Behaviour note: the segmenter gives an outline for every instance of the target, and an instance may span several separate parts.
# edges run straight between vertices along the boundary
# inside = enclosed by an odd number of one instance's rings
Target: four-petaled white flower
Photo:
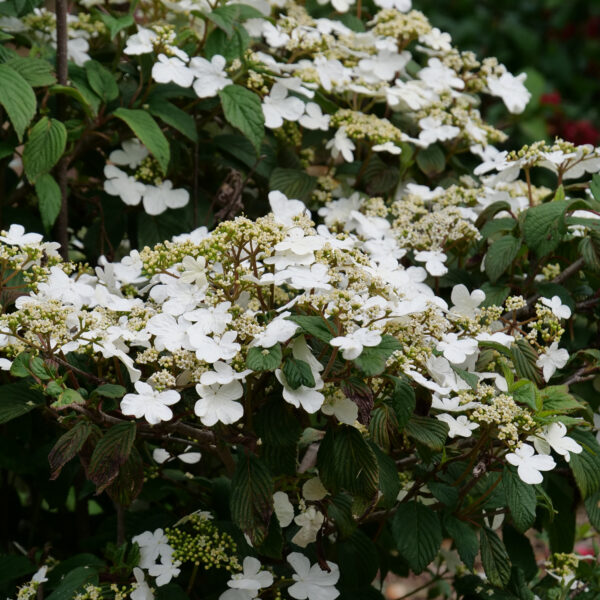
[[[460,338],[459,340],[457,333],[448,333],[443,336],[442,341],[438,342],[436,348],[443,352],[444,357],[453,364],[461,364],[470,356],[478,352],[478,346],[477,341],[471,338]]]
[[[237,421],[243,416],[244,410],[242,405],[237,400],[243,396],[243,387],[239,381],[235,380],[225,385],[218,384],[208,385],[197,384],[195,388],[200,398],[195,404],[194,411],[201,421],[206,426],[211,426],[219,422],[226,424],[231,424]]]
[[[554,459],[548,455],[535,454],[535,448],[528,444],[523,444],[513,452],[506,455],[506,460],[512,465],[517,467],[518,474],[521,480],[529,484],[539,484],[544,480],[541,471],[551,471],[556,465]]]
[[[145,580],[143,570],[136,566],[133,570],[134,578],[135,576],[136,582],[135,589],[131,592],[130,597],[131,600],[154,600],[154,595],[151,590],[148,584]]]
[[[220,91],[232,83],[225,70],[226,60],[222,55],[214,55],[210,61],[201,57],[193,57],[190,62],[189,68],[196,79],[192,86],[198,97],[203,98],[214,97]]]
[[[327,131],[329,127],[330,115],[326,114],[323,114],[321,107],[315,102],[310,102],[306,104],[305,110],[305,114],[300,117],[299,121],[300,125],[307,129],[314,130],[320,130]]]
[[[473,430],[479,427],[477,423],[472,422],[468,420],[467,416],[463,415],[456,417],[446,413],[444,413],[436,416],[437,419],[447,424],[449,428],[448,436],[451,438],[457,437],[457,436],[466,438],[471,437]]]
[[[144,210],[150,215],[158,215],[162,213],[168,208],[174,209],[183,207],[189,202],[189,192],[182,188],[173,189],[173,183],[169,180],[165,180],[157,185],[147,185],[144,192],[143,199]]]
[[[145,418],[148,423],[153,425],[165,421],[169,421],[174,416],[169,406],[177,403],[180,399],[180,394],[174,390],[168,390],[160,392],[153,389],[149,384],[139,381],[135,383],[136,394],[126,394],[121,401],[120,405],[121,411],[124,415],[133,416],[137,418]]]
[[[440,250],[435,251],[420,251],[415,254],[415,260],[425,263],[425,268],[430,275],[437,277],[444,275],[448,272],[448,268],[444,264],[448,257]]]
[[[232,575],[231,579],[226,584],[231,588],[256,592],[262,588],[266,588],[272,585],[274,580],[272,573],[265,570],[261,570],[261,564],[259,560],[253,557],[247,556],[243,562],[243,572]]]
[[[208,284],[206,272],[206,260],[203,256],[199,256],[195,259],[191,256],[185,256],[182,261],[182,265],[185,269],[180,274],[180,280],[186,283],[193,284],[199,288],[203,288]]]
[[[533,442],[535,448],[538,453],[548,455],[552,449],[558,454],[564,456],[566,461],[570,463],[570,453],[580,454],[583,450],[582,446],[572,438],[567,436],[567,427],[561,422],[555,422],[543,427],[541,432],[533,436],[528,437],[528,440]]]
[[[334,159],[336,159],[341,155],[346,162],[353,162],[354,158],[353,151],[356,147],[352,140],[348,136],[344,127],[342,125],[336,132],[333,138],[327,142],[326,149],[331,150],[331,154]]]
[[[309,559],[300,553],[295,552],[288,555],[287,562],[294,568],[295,572],[292,577],[296,583],[289,587],[287,591],[290,596],[297,600],[334,600],[338,597],[340,593],[335,587],[340,575],[339,569],[336,564],[327,561],[328,571],[321,569],[320,565],[316,563],[311,567]]]
[[[5,235],[0,235],[0,241],[10,245],[16,245],[20,247],[31,245],[37,245],[42,241],[43,237],[41,234],[33,233],[25,233],[25,228],[19,224],[12,224],[9,229],[5,233]]]
[[[109,156],[109,160],[113,163],[120,166],[126,166],[132,169],[136,169],[149,154],[149,152],[145,146],[136,138],[130,138],[121,143],[122,148],[112,151]]]
[[[303,101],[293,96],[288,96],[288,88],[280,83],[275,83],[271,89],[270,94],[263,99],[262,109],[265,121],[265,126],[274,129],[281,127],[285,120],[294,122],[299,120],[303,114],[305,109],[305,105]]]
[[[543,297],[539,299],[544,305],[551,309],[552,313],[557,317],[561,319],[569,319],[571,316],[571,310],[568,306],[563,304],[559,296],[554,296],[550,299]]]
[[[148,573],[152,576],[156,578],[155,582],[158,587],[168,584],[172,578],[177,577],[180,573],[179,565],[181,565],[180,561],[172,562],[170,558],[167,560],[161,557],[161,563],[155,563],[148,569]]]
[[[191,86],[194,79],[194,73],[181,59],[175,56],[169,57],[163,54],[159,54],[158,58],[158,62],[153,65],[152,72],[152,78],[159,83],[174,83],[182,87],[186,88]]]
[[[153,532],[147,531],[132,538],[132,542],[137,543],[140,549],[140,557],[139,566],[144,569],[147,569],[156,562],[159,557],[169,560],[173,553],[173,549],[168,543],[168,539],[163,530],[159,528]]]
[[[451,295],[451,300],[454,305],[450,308],[451,312],[461,316],[469,317],[473,317],[477,308],[486,298],[485,294],[482,290],[478,289],[469,292],[466,286],[462,284],[454,285]]]
[[[491,94],[501,98],[509,111],[514,114],[522,113],[531,98],[531,94],[524,85],[527,76],[524,72],[515,77],[509,72],[505,72],[499,78],[495,77],[488,77],[487,83]]]
[[[554,341],[546,350],[543,354],[541,354],[536,362],[536,366],[542,369],[544,380],[548,382],[557,369],[563,368],[569,360],[569,354],[567,350],[563,348],[558,349],[558,342]]]
[[[376,346],[380,343],[382,338],[380,333],[366,328],[360,328],[355,331],[342,336],[336,337],[330,340],[330,344],[335,347],[339,347],[342,351],[342,355],[345,360],[352,360],[358,357],[362,352],[364,347],[371,347]]]
[[[313,506],[309,506],[304,512],[302,512],[294,518],[294,523],[302,528],[295,534],[291,541],[293,543],[305,549],[307,545],[316,541],[318,533],[324,521],[324,515]]]

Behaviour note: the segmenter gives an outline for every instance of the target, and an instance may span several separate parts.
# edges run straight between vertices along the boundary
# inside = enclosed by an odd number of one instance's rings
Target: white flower
[[[346,397],[341,397],[336,395],[333,399],[330,398],[322,405],[321,410],[322,413],[329,416],[333,415],[342,423],[353,426],[358,417],[358,405]]]
[[[180,58],[174,57],[168,57],[163,54],[159,54],[158,58],[158,62],[153,65],[152,72],[152,78],[159,83],[168,83],[172,82],[182,87],[186,88],[191,86],[194,79],[194,73],[190,69]]]
[[[563,304],[559,296],[554,296],[550,299],[543,297],[539,300],[546,306],[551,309],[552,313],[557,317],[561,319],[569,319],[571,316],[571,310],[568,306]]]
[[[87,40],[81,37],[67,40],[67,57],[79,67],[83,67],[86,62],[90,60],[90,57],[88,53],[89,48],[89,44]]]
[[[138,55],[150,53],[152,52],[154,48],[153,43],[157,40],[158,36],[154,31],[140,27],[138,27],[138,33],[128,38],[125,49],[122,51],[128,55]]]
[[[362,352],[364,347],[370,347],[377,346],[381,341],[381,336],[379,332],[370,330],[366,328],[360,328],[355,331],[344,336],[335,337],[330,341],[330,345],[341,348],[344,360],[352,360],[358,357]]]
[[[208,283],[206,273],[206,259],[202,256],[200,256],[195,259],[191,256],[185,256],[182,261],[182,266],[184,267],[184,271],[180,273],[180,280],[186,283],[192,283],[200,288],[204,288]]]
[[[270,48],[277,48],[285,46],[290,39],[289,35],[278,25],[274,25],[270,22],[266,20],[262,20],[261,32]]]
[[[299,121],[300,125],[309,130],[320,130],[327,131],[329,127],[330,115],[322,113],[321,107],[316,102],[308,102],[305,107],[305,114],[300,117]]]
[[[200,382],[203,385],[211,385],[216,384],[225,385],[230,383],[235,380],[242,380],[252,371],[248,369],[241,372],[237,372],[228,364],[224,362],[218,361],[212,364],[214,371],[206,371],[201,375]]]
[[[398,155],[401,154],[402,150],[401,148],[390,141],[384,143],[375,145],[372,148],[373,151],[380,152],[387,152],[394,155]]]
[[[119,196],[124,203],[133,206],[137,206],[140,202],[146,189],[146,185],[123,171],[114,165],[106,165],[104,169],[104,174],[107,179],[104,183],[104,191],[110,195]]]
[[[582,446],[573,439],[567,436],[567,427],[561,422],[555,422],[543,427],[542,431],[535,436],[531,436],[527,439],[533,442],[537,453],[546,455],[550,454],[550,449],[565,457],[566,462],[570,462],[570,452],[577,454],[581,453],[583,450]]]
[[[240,351],[241,345],[234,341],[237,336],[237,332],[233,331],[227,331],[221,337],[217,336],[210,337],[206,335],[191,333],[195,326],[188,331],[188,338],[193,349],[195,349],[197,358],[210,363],[214,363],[220,360],[230,360]]]
[[[292,503],[291,503],[287,494],[281,491],[278,491],[273,494],[273,502],[274,510],[280,525],[283,528],[287,527],[292,521],[294,517],[294,509]]]
[[[453,364],[463,364],[468,357],[477,353],[478,351],[478,346],[477,341],[471,338],[463,338],[459,339],[457,333],[449,333],[442,336],[442,341],[438,342],[436,349],[442,351],[445,358]]]
[[[303,512],[294,518],[294,523],[302,528],[293,536],[291,542],[305,549],[307,545],[316,541],[318,533],[324,521],[324,515],[313,506],[310,506]]]
[[[278,191],[271,191],[268,196],[269,202],[274,219],[287,227],[293,227],[293,217],[301,215],[310,216],[310,213],[302,201],[294,199],[289,199],[282,193]]]
[[[169,406],[177,403],[180,399],[180,394],[174,390],[168,390],[161,392],[154,390],[149,384],[139,381],[135,383],[135,387],[137,394],[129,394],[125,395],[120,404],[121,411],[124,415],[133,416],[140,418],[144,417],[148,423],[153,425],[163,421],[169,421],[174,416]]]
[[[423,81],[432,89],[436,92],[443,92],[453,88],[461,90],[464,88],[464,82],[452,68],[446,66],[437,58],[430,58],[427,67],[423,68],[418,74],[419,79]]]
[[[486,332],[478,333],[475,339],[478,341],[484,341],[497,343],[506,347],[509,348],[515,340],[513,336],[506,334],[502,332],[498,331],[491,334]]]
[[[147,569],[156,562],[159,556],[169,559],[173,553],[173,549],[168,543],[168,539],[163,530],[159,528],[153,532],[147,531],[132,538],[132,542],[137,543],[140,549],[140,559],[139,566],[144,569]]]
[[[242,417],[244,412],[243,407],[240,403],[234,401],[242,397],[243,393],[243,386],[236,380],[224,385],[217,384],[209,385],[197,384],[195,388],[200,398],[195,404],[194,411],[204,425],[211,426],[218,422],[226,424],[231,424],[237,421]]]
[[[280,83],[275,83],[271,89],[270,94],[263,99],[262,109],[265,120],[265,126],[274,129],[281,127],[284,121],[298,121],[304,112],[305,106],[304,101],[292,96],[288,96],[288,89]]]
[[[182,318],[176,320],[174,316],[164,313],[159,313],[149,319],[146,326],[146,330],[150,333],[155,336],[154,344],[155,348],[159,351],[166,349],[172,353],[187,346],[187,330],[190,326],[189,322]]]
[[[479,425],[468,420],[467,416],[463,415],[460,415],[456,418],[448,414],[444,413],[436,416],[437,419],[446,423],[449,428],[448,437],[453,438],[458,436],[467,438],[471,436],[473,430],[479,427]]]
[[[443,125],[440,119],[433,117],[426,117],[419,120],[419,126],[421,127],[421,131],[419,134],[419,139],[426,147],[438,141],[446,141],[454,138],[459,135],[461,131],[458,127],[447,125]]]
[[[441,397],[435,392],[432,396],[431,408],[449,412],[460,412],[481,406],[479,402],[469,402],[462,404],[460,396],[446,397]]]
[[[543,376],[545,381],[549,381],[557,369],[560,369],[564,367],[568,361],[569,357],[568,351],[562,348],[558,349],[558,342],[554,341],[550,347],[546,349],[545,353],[541,354],[536,362],[536,365],[543,370]]]
[[[508,72],[504,72],[499,78],[495,77],[488,77],[487,83],[491,94],[501,98],[509,111],[514,114],[523,112],[531,97],[531,93],[527,89],[524,84],[527,75],[522,73],[516,77]]]
[[[354,158],[353,151],[356,147],[352,140],[347,136],[345,127],[341,126],[336,132],[333,138],[327,142],[326,149],[330,149],[332,157],[336,159],[341,155],[346,162],[353,162]]]
[[[136,580],[136,584],[135,589],[131,592],[130,597],[131,600],[154,600],[154,595],[151,590],[149,586],[145,580],[143,572],[138,566],[133,569],[133,573]]]
[[[189,194],[187,190],[183,189],[173,189],[173,183],[169,180],[165,180],[157,186],[147,185],[144,192],[143,199],[144,210],[150,215],[158,215],[164,212],[168,208],[174,209],[183,207],[189,202]]]
[[[376,83],[379,81],[389,81],[394,78],[398,71],[403,71],[405,67],[412,57],[411,53],[404,51],[400,55],[397,51],[383,50],[376,55],[366,58],[360,60],[358,66],[364,79]]]
[[[292,287],[296,289],[313,290],[328,290],[333,287],[328,283],[330,279],[329,270],[328,266],[321,263],[316,263],[309,267],[304,267],[292,266],[278,272],[275,277],[275,281],[279,284],[285,281]]]
[[[193,85],[193,89],[200,98],[215,97],[219,91],[232,83],[225,70],[226,60],[222,55],[214,55],[210,61],[201,57],[193,57],[190,62],[190,69],[196,79]]]
[[[25,228],[19,224],[12,224],[9,229],[4,235],[0,235],[0,240],[6,244],[11,245],[15,245],[21,247],[29,245],[37,245],[42,241],[43,237],[41,234],[33,233],[25,233]]]
[[[287,591],[290,596],[297,600],[334,600],[339,596],[339,592],[335,587],[340,575],[338,565],[327,561],[328,571],[323,570],[317,562],[311,567],[309,559],[299,553],[294,552],[288,555],[287,560],[290,565],[294,568],[295,572],[292,577],[296,583],[289,587]]]
[[[243,573],[238,573],[233,575],[227,584],[230,588],[245,590],[256,592],[262,588],[266,588],[272,585],[274,580],[273,576],[270,572],[265,570],[261,571],[261,564],[259,560],[253,557],[247,556],[243,562]]]
[[[169,583],[171,579],[178,576],[180,572],[179,566],[181,565],[180,561],[172,562],[170,556],[165,562],[165,557],[161,557],[161,563],[153,564],[148,570],[148,572],[151,576],[156,577],[156,585],[160,587]]]
[[[291,313],[286,311],[269,323],[264,331],[256,335],[251,345],[266,348],[270,348],[276,344],[287,342],[295,333],[299,326],[295,323],[287,318]]]
[[[522,444],[521,447],[515,449],[515,451],[506,455],[507,462],[517,467],[519,478],[526,483],[531,484],[539,484],[544,480],[541,471],[548,471],[553,469],[557,465],[551,456],[545,455],[536,455],[534,447],[528,444]]]
[[[381,8],[393,8],[401,12],[407,12],[411,9],[412,5],[412,0],[375,0],[375,5]]]
[[[222,334],[225,330],[228,324],[232,321],[233,317],[229,311],[231,307],[231,303],[227,301],[220,303],[214,307],[200,308],[184,314],[185,319],[196,323],[190,330],[188,334],[200,333],[206,335],[211,333]]]
[[[37,584],[43,583],[48,581],[48,580],[46,576],[48,568],[48,567],[49,566],[45,565],[41,567],[40,567],[32,577],[30,582],[39,583]]]
[[[444,264],[448,257],[440,250],[436,251],[418,251],[414,256],[418,262],[425,262],[425,268],[432,276],[437,277],[444,275],[449,271]]]
[[[470,293],[465,285],[459,284],[454,286],[451,295],[451,299],[454,305],[450,309],[452,313],[467,317],[473,317],[477,308],[485,299],[485,293],[478,288]]]
[[[120,166],[127,166],[132,169],[136,169],[149,154],[149,152],[145,146],[136,138],[130,138],[132,139],[125,140],[121,143],[122,149],[118,149],[111,152],[108,159],[113,163]]]
[[[12,363],[13,362],[8,359],[2,358],[0,358],[0,370],[8,371],[11,369]]]

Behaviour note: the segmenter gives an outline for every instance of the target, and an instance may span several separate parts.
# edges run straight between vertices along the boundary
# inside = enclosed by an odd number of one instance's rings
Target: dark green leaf
[[[233,522],[243,531],[248,534],[255,545],[261,544],[267,533],[273,510],[273,483],[271,475],[265,465],[254,455],[249,452],[243,452],[239,458],[232,481],[230,508]]]
[[[533,486],[523,482],[512,467],[505,466],[503,471],[502,482],[505,493],[508,506],[510,510],[513,521],[518,531],[524,532],[532,526],[535,519],[536,511],[536,494]]]
[[[421,573],[436,557],[442,541],[442,531],[438,514],[430,508],[416,501],[410,501],[400,505],[392,520],[392,531],[399,553],[408,563],[411,569],[417,574]]]
[[[37,178],[35,182],[35,188],[38,199],[38,205],[43,225],[46,231],[50,231],[56,220],[61,208],[61,192],[57,182],[50,174],[47,173]]]
[[[435,451],[441,451],[444,446],[448,432],[448,425],[442,421],[429,417],[413,415],[406,425],[405,430],[409,437]]]
[[[109,14],[99,12],[98,15],[107,27],[112,41],[120,31],[129,27],[134,24],[134,19],[132,14],[129,14],[118,17],[114,17]]]
[[[197,142],[198,138],[195,120],[192,116],[166,100],[159,98],[149,100],[148,104],[151,114],[158,118],[184,135],[193,142]]]
[[[27,57],[17,57],[7,60],[5,64],[15,70],[24,78],[27,83],[33,87],[43,87],[53,85],[56,81],[51,64],[42,59]]]
[[[71,600],[76,596],[78,592],[82,592],[84,587],[91,584],[96,585],[99,581],[97,570],[86,566],[76,568],[68,573],[62,580],[58,586],[47,598],[47,600]]]
[[[264,118],[260,99],[256,94],[241,86],[237,85],[230,85],[219,91],[219,96],[221,100],[225,117],[232,126],[238,128],[252,143],[258,154],[264,135]]]
[[[170,159],[170,150],[168,141],[158,125],[151,115],[147,111],[134,109],[118,108],[114,113],[115,116],[122,120],[130,127],[133,132],[154,156],[163,170],[163,174],[167,172]]]
[[[446,164],[446,158],[442,149],[436,144],[435,144],[419,151],[416,157],[417,164],[421,171],[428,177],[433,178],[444,171]]]
[[[317,316],[292,315],[287,318],[300,326],[301,329],[306,333],[324,342],[329,343],[332,338],[338,334],[331,332],[334,331],[334,327],[332,323],[326,321],[323,317]]]
[[[584,499],[596,493],[600,488],[600,447],[594,435],[589,432],[578,429],[574,429],[568,435],[582,446],[583,450],[580,454],[570,453],[570,466],[576,481],[578,487]]]
[[[444,526],[449,535],[453,540],[461,559],[469,569],[473,568],[475,559],[479,550],[479,544],[475,530],[466,523],[451,515],[446,515],[444,522]]]
[[[519,532],[508,524],[505,524],[503,528],[503,541],[512,564],[521,569],[528,580],[532,579],[538,574],[538,569],[534,552],[528,537]]]
[[[377,493],[378,487],[379,469],[376,456],[361,434],[356,428],[346,425],[342,425],[336,429],[329,429],[321,443],[318,451],[317,462],[320,477],[325,487],[334,494],[345,489],[355,495],[370,499]]]
[[[391,508],[396,502],[397,497],[401,489],[401,485],[395,461],[381,450],[376,444],[371,443],[371,448],[375,454],[377,460],[379,472],[379,489],[382,493],[382,497],[379,504],[386,508]]]
[[[44,398],[41,392],[29,388],[28,384],[19,382],[20,383],[13,383],[0,386],[0,425],[23,415],[44,404]]]
[[[48,457],[51,473],[51,479],[57,479],[63,466],[78,454],[90,434],[92,430],[92,425],[87,421],[80,420],[68,431],[59,438],[53,447]]]
[[[538,357],[535,351],[525,339],[518,339],[511,348],[515,370],[519,378],[523,378],[532,381],[540,388],[544,384],[540,370],[536,364]]]
[[[88,479],[97,486],[97,494],[101,493],[117,476],[120,468],[127,460],[131,451],[136,434],[136,427],[134,422],[124,422],[113,426],[107,430],[94,449],[87,470]]]
[[[400,350],[402,346],[396,338],[390,335],[383,335],[381,341],[377,346],[371,347],[364,347],[362,352],[354,361],[355,365],[368,376],[378,375],[384,371],[387,360],[396,350]]]
[[[259,347],[253,347],[249,349],[246,360],[246,366],[254,371],[273,371],[281,365],[282,355],[281,345],[279,343],[267,349]]]
[[[93,60],[88,60],[84,66],[89,84],[92,90],[106,103],[116,99],[120,93],[114,75],[105,67],[100,62]]]
[[[103,397],[110,398],[115,398],[119,399],[123,397],[127,391],[124,387],[120,385],[110,384],[103,384],[94,390],[94,393]]]
[[[36,106],[37,106],[35,94],[30,84],[17,71],[5,64],[0,64],[0,105],[4,107],[19,140],[22,141],[24,132],[36,113]]]
[[[309,200],[317,182],[316,178],[296,169],[278,168],[273,169],[269,182],[270,189],[282,191],[287,197],[305,201]]]
[[[503,543],[494,531],[484,526],[480,531],[480,544],[481,558],[484,570],[490,582],[497,587],[503,587],[509,582],[511,571],[510,559]]]
[[[566,226],[564,217],[564,213],[567,208],[569,203],[566,201],[554,201],[530,208],[527,210],[523,224],[523,231],[526,244],[540,256],[548,254],[556,249],[566,231]]]
[[[485,272],[493,283],[511,266],[519,251],[521,246],[521,241],[513,236],[507,235],[492,243],[487,252],[485,258]]]
[[[38,177],[49,172],[59,160],[65,150],[67,138],[67,132],[63,123],[57,120],[43,117],[33,127],[30,131],[28,139],[24,146],[23,155],[23,162],[24,170],[28,178],[31,182],[35,182]]]
[[[297,389],[301,386],[304,386],[312,388],[315,386],[315,380],[309,364],[302,360],[289,356],[285,361],[282,369],[288,384],[293,389]]]

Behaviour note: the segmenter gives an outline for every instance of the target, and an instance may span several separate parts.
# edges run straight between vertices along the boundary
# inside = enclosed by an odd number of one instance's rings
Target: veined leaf
[[[31,86],[22,75],[6,64],[0,64],[0,103],[6,111],[19,140],[22,141],[25,130],[35,115],[37,104],[35,94]]]
[[[31,182],[35,182],[40,176],[49,172],[59,160],[65,150],[67,138],[67,132],[63,123],[55,119],[49,119],[43,116],[31,130],[23,151],[23,164],[25,173]]]
[[[224,115],[228,122],[234,127],[240,130],[252,143],[258,154],[264,135],[264,119],[261,102],[257,95],[244,87],[234,84],[226,87],[219,91],[219,95],[222,104]]]

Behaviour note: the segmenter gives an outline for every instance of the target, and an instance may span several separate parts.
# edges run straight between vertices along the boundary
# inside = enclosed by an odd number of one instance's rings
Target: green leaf
[[[484,570],[490,582],[497,587],[503,587],[509,582],[511,571],[510,559],[503,543],[495,532],[484,526],[480,531],[480,544],[481,558]]]
[[[416,501],[411,501],[400,504],[392,520],[392,533],[399,552],[416,574],[423,572],[426,568],[436,557],[442,542],[442,530],[438,514],[430,508]]]
[[[10,374],[16,377],[22,378],[30,376],[30,369],[31,355],[26,352],[22,352],[14,359],[11,365],[10,370]]]
[[[513,236],[507,235],[493,242],[489,248],[485,256],[485,272],[493,283],[511,266],[519,251],[521,246],[521,241]]]
[[[598,531],[600,531],[600,490],[598,490],[586,498],[584,502],[589,521],[594,528]]]
[[[23,164],[25,173],[31,182],[35,182],[37,178],[49,172],[59,160],[65,150],[67,138],[67,131],[63,123],[55,119],[50,119],[43,117],[31,129],[23,151]]]
[[[184,135],[193,142],[197,142],[198,138],[195,120],[192,116],[171,103],[163,99],[158,98],[152,99],[148,102],[150,113],[178,131]]]
[[[444,519],[444,526],[447,532],[452,539],[455,545],[461,559],[469,569],[473,569],[475,559],[479,550],[479,543],[475,530],[466,523],[451,515],[447,515]]]
[[[531,580],[538,574],[538,568],[534,552],[528,537],[519,532],[508,524],[504,524],[502,531],[503,541],[512,564],[522,570],[527,580]]]
[[[340,565],[340,578],[338,586],[341,590],[355,590],[370,586],[377,573],[379,565],[379,559],[377,548],[371,539],[360,529],[355,529],[350,536],[345,539],[340,540],[336,543],[337,555],[337,560]],[[361,594],[358,598],[365,600],[365,596]],[[343,593],[341,600],[347,596]]]
[[[119,399],[123,397],[127,391],[126,388],[120,385],[110,384],[102,384],[92,392],[100,396],[108,398],[114,398]]]
[[[417,164],[421,171],[429,178],[433,178],[440,174],[444,171],[446,164],[446,157],[439,145],[435,144],[419,151],[416,157]]]
[[[511,211],[512,209],[510,203],[504,200],[496,201],[490,204],[478,215],[475,225],[479,230],[491,219],[498,213],[504,211]]]
[[[250,37],[245,28],[240,25],[234,27],[233,34],[229,37],[222,29],[216,29],[210,33],[207,40],[204,48],[207,60],[218,54],[224,56],[229,62],[237,58],[241,59],[250,44]]]
[[[260,545],[265,538],[273,511],[273,503],[272,496],[274,489],[271,474],[261,460],[249,452],[244,451],[239,457],[235,472],[233,476],[231,486],[230,509],[233,522],[243,531],[249,535],[254,545]]]
[[[59,85],[54,85],[48,89],[48,94],[60,94],[68,96],[76,100],[81,106],[88,117],[93,117],[97,112],[97,110],[90,101],[89,97],[86,97],[78,88],[74,87]],[[89,93],[95,100],[95,102],[99,107],[100,101],[90,89]]]
[[[47,598],[47,600],[71,600],[76,596],[78,592],[82,592],[85,585],[96,585],[99,580],[98,574],[96,570],[86,566],[76,568],[68,573],[62,580],[58,586]]]
[[[328,343],[337,333],[332,333],[332,329],[335,331],[333,324],[325,320],[323,317],[317,316],[292,315],[286,318],[301,326],[299,327],[306,333],[313,336],[323,342]]]
[[[64,465],[76,456],[83,446],[90,434],[93,427],[89,421],[80,420],[68,431],[59,438],[48,455],[51,473],[50,479],[54,480],[58,477]]]
[[[580,402],[572,395],[568,391],[568,385],[561,385],[557,386],[549,386],[540,391],[543,405],[543,414],[549,413],[562,414],[585,409],[585,405]]]
[[[46,173],[37,178],[35,182],[35,188],[38,199],[38,205],[43,226],[48,233],[54,224],[60,212],[62,199],[61,198],[61,192],[58,184],[51,174]]]
[[[277,168],[273,169],[269,182],[270,190],[279,190],[288,197],[305,201],[309,200],[314,189],[317,183],[317,179],[300,170],[284,168]]]
[[[584,259],[587,267],[595,271],[600,271],[600,235],[595,232],[591,232],[588,236],[582,238],[578,246],[578,251]]]
[[[345,489],[354,495],[369,499],[373,498],[378,490],[379,467],[374,453],[358,430],[352,426],[342,425],[336,429],[329,429],[321,443],[317,456],[317,464],[321,480],[326,488],[334,494]]]
[[[510,293],[510,289],[508,286],[494,285],[489,282],[485,282],[481,287],[482,291],[487,295],[484,301],[481,305],[482,307],[486,307],[494,305],[501,306]]]
[[[280,366],[282,358],[282,351],[281,346],[279,343],[267,349],[259,347],[253,347],[249,349],[246,360],[246,366],[253,371],[273,371]]]
[[[142,489],[144,481],[144,464],[139,452],[133,447],[126,461],[120,468],[117,476],[106,489],[108,495],[116,503],[125,507],[129,506],[137,497],[140,493]]]
[[[112,15],[99,12],[97,13],[100,18],[108,28],[111,40],[115,38],[118,33],[134,24],[134,19],[132,14],[129,14],[118,17],[113,17]]]
[[[26,556],[18,555],[12,555],[2,554],[0,557],[0,587],[3,587],[7,583],[33,573],[37,570],[35,567]]]
[[[527,210],[523,224],[523,232],[527,245],[541,257],[554,251],[559,244],[563,236],[566,232],[566,226],[564,217],[564,213],[567,208],[569,203],[566,201],[554,201],[530,208]]]
[[[116,99],[120,93],[114,75],[105,67],[97,61],[93,60],[88,60],[84,66],[89,84],[92,90],[106,103]]]
[[[600,202],[600,174],[594,174],[591,181],[590,186],[590,190],[593,196],[596,201]]]
[[[390,508],[395,505],[401,486],[397,468],[394,460],[386,454],[375,444],[371,442],[370,446],[375,454],[377,460],[379,472],[379,489],[382,493],[382,497],[378,504],[386,508]]]
[[[35,94],[30,84],[16,70],[5,64],[0,64],[0,105],[4,107],[14,129],[20,142],[22,141],[25,130],[35,115],[37,104]]]
[[[122,120],[130,127],[133,132],[147,148],[151,154],[155,157],[161,167],[163,174],[167,172],[170,159],[170,151],[169,144],[165,136],[152,116],[144,110],[119,108],[112,113],[118,118]]]
[[[532,526],[536,515],[536,494],[533,486],[523,482],[512,467],[505,466],[503,471],[502,480],[502,484],[504,489],[509,510],[516,528],[519,532],[524,532]]]
[[[65,409],[74,404],[78,404],[81,405],[85,404],[85,400],[80,394],[80,393],[73,389],[64,389],[60,394],[57,400],[52,403],[51,406],[54,409],[59,411]]]
[[[585,499],[597,492],[600,488],[600,446],[592,433],[578,429],[574,429],[568,435],[582,446],[583,450],[580,454],[570,453],[570,466],[582,496]]]
[[[534,382],[539,388],[544,384],[540,370],[536,364],[538,357],[535,351],[526,339],[519,339],[512,345],[511,350],[515,370],[519,378],[527,379]]]
[[[479,379],[476,374],[467,371],[459,367],[452,363],[449,363],[453,371],[474,390],[477,390]]]
[[[390,399],[391,404],[397,418],[398,428],[403,429],[411,417],[416,407],[416,402],[415,391],[407,379],[403,377],[396,377],[390,376],[389,379],[393,382],[394,386]]]
[[[295,390],[296,389],[303,385],[312,388],[315,386],[315,380],[309,364],[302,360],[289,356],[283,364],[283,373],[290,387]]]
[[[429,417],[413,415],[406,425],[405,430],[409,437],[435,451],[441,451],[444,447],[448,432],[448,425],[442,421]]]
[[[27,83],[33,87],[43,87],[53,85],[56,81],[51,64],[42,59],[26,57],[17,57],[7,60],[5,64],[15,70],[24,78]]]
[[[136,427],[134,422],[124,422],[113,426],[106,431],[94,449],[87,470],[88,479],[97,486],[97,494],[101,493],[117,476],[120,468],[127,460],[132,449],[136,434]]]
[[[390,335],[383,335],[381,341],[377,346],[371,347],[364,347],[362,353],[353,361],[356,366],[368,376],[373,376],[381,374],[385,369],[386,363],[388,359],[395,351],[399,350],[403,347],[396,338]]]
[[[44,397],[41,392],[29,388],[28,384],[23,382],[0,385],[0,425],[19,417],[44,404]]]
[[[234,84],[226,87],[219,91],[219,96],[221,100],[225,118],[233,126],[240,130],[252,143],[258,154],[264,135],[264,119],[261,102],[257,95],[244,87]]]
[[[540,407],[537,400],[542,401],[539,392],[536,387],[532,382],[525,380],[522,380],[510,386],[509,390],[516,402],[520,404],[525,404],[536,412]]]

